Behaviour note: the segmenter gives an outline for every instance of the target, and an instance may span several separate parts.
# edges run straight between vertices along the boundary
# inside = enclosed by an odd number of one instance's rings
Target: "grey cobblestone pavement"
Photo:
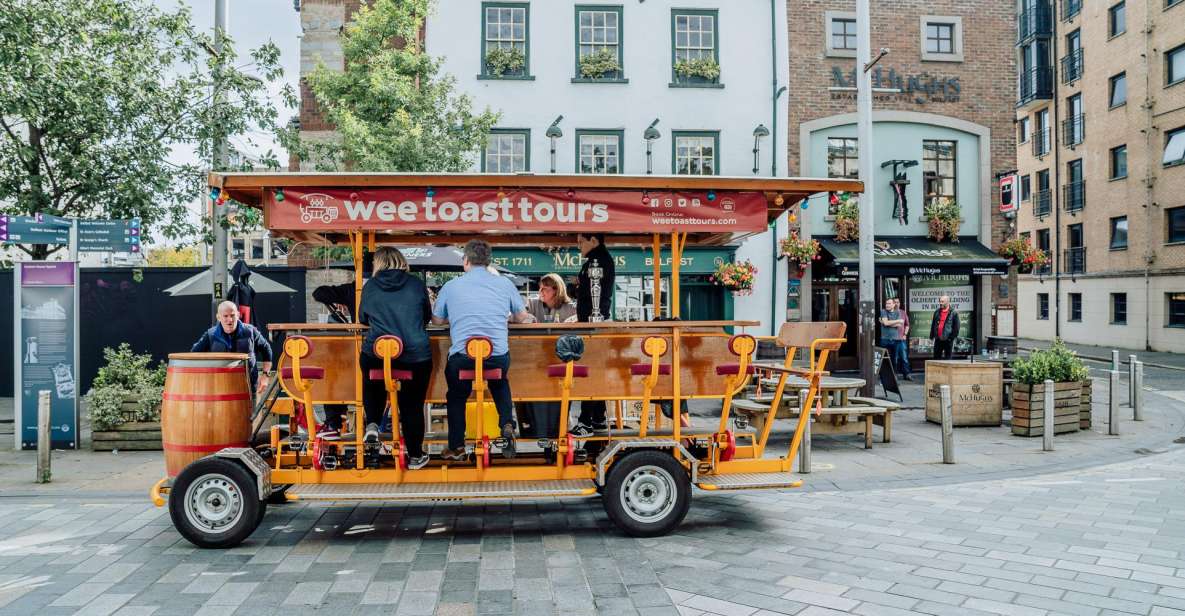
[[[597,500],[417,505],[288,505],[271,507],[260,529],[241,547],[224,551],[196,550],[177,535],[164,512],[138,499],[18,498],[0,500],[0,613],[158,615],[181,614],[574,614],[767,616],[771,614],[991,614],[1022,615],[1185,614],[1185,495],[1182,490],[1185,449],[1130,462],[1045,476],[906,489],[829,492],[759,492],[724,495],[696,494],[690,516],[673,535],[654,539],[627,539],[611,528]]]

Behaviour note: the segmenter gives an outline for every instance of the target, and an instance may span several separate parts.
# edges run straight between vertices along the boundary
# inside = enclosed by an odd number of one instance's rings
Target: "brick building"
[[[1006,78],[1014,73],[1015,4],[1004,0],[872,0],[872,50],[891,49],[872,70],[874,93],[874,127],[873,178],[868,188],[875,191],[877,250],[877,305],[886,297],[899,297],[911,316],[910,349],[917,360],[930,357],[929,322],[937,295],[948,293],[966,322],[955,353],[976,352],[991,334],[1013,335],[1014,278],[989,273],[1006,271],[992,252],[1015,229],[998,211],[997,174],[1015,169],[1014,92]],[[790,81],[789,158],[791,172],[803,176],[856,177],[858,151],[855,94],[855,1],[789,0]],[[815,197],[801,217],[804,232],[822,241],[827,256],[798,281],[790,280],[790,318],[847,321],[854,332],[857,295],[856,243],[835,242],[834,207],[825,197]],[[960,206],[959,244],[929,242],[924,203],[945,198]],[[905,196],[905,209],[894,202],[899,192]],[[850,366],[855,348],[845,349]]]
[[[1018,6],[1017,56],[1020,61],[1017,156],[1021,185],[1020,232],[1052,256],[1050,267],[1020,278],[1019,324],[1022,336],[1046,339],[1059,336],[1071,342],[1178,352],[1185,351],[1185,0],[1113,1],[1098,4],[1072,0],[1026,0]]]

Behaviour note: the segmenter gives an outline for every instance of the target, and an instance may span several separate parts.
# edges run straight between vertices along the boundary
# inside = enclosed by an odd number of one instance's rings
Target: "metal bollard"
[[[1128,375],[1129,393],[1128,406],[1134,408],[1136,403],[1135,398],[1135,392],[1136,370],[1137,357],[1134,353],[1128,356]]]
[[[1112,364],[1111,371],[1117,371],[1120,369],[1120,365],[1119,350],[1111,350]]]
[[[1043,451],[1054,451],[1053,443],[1055,420],[1054,382],[1048,379],[1044,381],[1043,427]]]
[[[1136,421],[1144,421],[1142,416],[1144,397],[1143,377],[1144,375],[1143,362],[1136,361],[1135,376],[1132,386],[1134,392],[1133,413],[1133,419]]]
[[[799,390],[800,412],[807,414],[806,421],[799,450],[799,473],[810,473],[812,464],[811,461],[811,428],[812,420],[809,414],[811,410],[807,405],[807,400],[808,390]]]
[[[953,431],[953,417],[950,385],[941,385],[940,390],[942,433],[943,464],[954,464],[955,460]]]
[[[1120,404],[1119,397],[1120,371],[1112,369],[1109,373],[1109,384],[1108,435],[1119,435],[1119,408]]]
[[[50,454],[51,448],[50,406],[51,400],[49,390],[41,390],[38,394],[38,406],[37,425],[38,429],[36,479],[36,483],[49,483],[51,476]]]

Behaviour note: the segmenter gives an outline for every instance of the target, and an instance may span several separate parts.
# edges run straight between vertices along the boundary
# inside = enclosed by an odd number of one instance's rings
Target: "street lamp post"
[[[552,174],[556,174],[556,140],[564,136],[558,125],[563,120],[563,115],[559,115],[551,124],[544,134],[550,139],[550,169]]]
[[[227,279],[228,262],[228,231],[220,222],[225,215],[226,207],[217,199],[211,199],[211,221],[213,234],[212,265],[212,308],[216,311],[217,305],[225,294],[224,285]],[[215,31],[214,54],[217,62],[214,71],[214,107],[221,105],[224,97],[222,83],[225,67],[226,33],[228,26],[227,0],[215,0]],[[227,167],[228,150],[225,132],[221,126],[216,129],[214,136],[212,168],[216,171],[224,171]]]
[[[655,128],[660,119],[656,118],[644,131],[643,137],[646,142],[647,175],[652,174],[652,145],[654,141],[661,138],[661,133]]]
[[[763,124],[759,124],[753,131],[754,142],[753,151],[753,155],[754,159],[753,164],[753,174],[757,176],[759,169],[760,141],[770,135],[770,131]]]

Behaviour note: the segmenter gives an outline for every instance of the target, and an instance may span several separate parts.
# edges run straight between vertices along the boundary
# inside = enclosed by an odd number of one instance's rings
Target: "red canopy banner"
[[[499,231],[641,233],[694,232],[760,232],[766,229],[767,200],[762,192],[715,191],[701,193],[630,191],[499,191],[492,189],[362,189],[323,189],[309,192],[285,188],[279,202],[274,191],[265,191],[263,205],[268,229],[321,231],[353,229],[415,231]]]

